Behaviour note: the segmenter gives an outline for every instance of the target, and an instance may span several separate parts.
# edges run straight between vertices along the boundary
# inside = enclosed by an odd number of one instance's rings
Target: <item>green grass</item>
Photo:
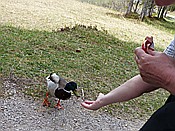
[[[174,31],[175,27],[175,21],[170,19],[169,17],[168,17],[164,19],[159,19],[156,17],[154,17],[150,18],[146,17],[144,20],[144,22],[148,24],[149,25],[150,25],[154,26],[161,30],[163,30],[172,34],[175,34],[175,29]]]
[[[104,31],[99,31],[94,27],[89,27],[78,25],[73,28],[66,28],[61,31],[57,30],[52,32],[20,29],[9,26],[0,26],[0,78],[8,78],[12,72],[15,77],[16,82],[20,84],[20,86],[26,94],[42,99],[46,91],[45,78],[48,75],[52,72],[56,72],[67,80],[73,80],[77,82],[80,87],[84,89],[86,99],[90,99],[92,100],[96,98],[99,92],[106,93],[115,88],[133,76],[139,73],[134,60],[134,49],[140,45],[136,43],[130,43],[122,41],[108,34]],[[149,115],[156,109],[162,105],[167,95],[164,91],[158,91],[130,101],[105,107],[103,110],[108,109],[108,112],[118,116],[125,117],[126,114],[130,114],[130,118],[141,118]],[[76,52],[77,48],[81,52]]]
[[[125,74],[129,73],[131,68],[136,68],[135,64],[133,60],[133,49],[138,46],[133,43],[129,43],[123,42],[103,32],[98,31],[94,28],[88,28],[77,26],[74,28],[67,31],[60,32],[60,31],[49,32],[33,31],[19,29],[11,27],[1,26],[1,43],[0,47],[1,57],[2,62],[1,65],[1,76],[8,76],[9,71],[13,70],[15,75],[26,78],[31,78],[44,77],[51,72],[58,72],[62,75],[68,78],[76,80],[80,82],[88,82],[84,84],[95,83],[100,86],[104,85],[105,87],[108,83],[112,83],[116,79],[121,79],[125,78]],[[75,51],[80,48],[81,52],[79,54]],[[134,75],[135,70],[129,75]]]

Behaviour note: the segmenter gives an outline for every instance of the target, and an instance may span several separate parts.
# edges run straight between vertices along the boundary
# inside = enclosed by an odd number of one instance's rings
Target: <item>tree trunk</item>
[[[135,0],[130,0],[127,10],[125,14],[125,16],[126,16],[131,13],[133,6],[133,1]]]
[[[163,19],[164,18],[164,14],[166,10],[167,6],[163,6],[162,11],[161,9],[160,17],[158,18]]]
[[[134,11],[135,14],[137,11],[138,6],[140,2],[140,0],[137,0],[136,5]]]
[[[150,2],[149,5],[147,15],[149,17],[153,16],[152,15],[153,10],[154,6],[154,0],[150,0],[152,1],[148,1]]]
[[[151,17],[152,15],[153,10],[154,6],[154,0],[145,0],[144,2],[140,16],[141,21],[144,21],[142,20],[146,17],[145,16]]]
[[[159,7],[158,8],[157,17],[159,18],[161,13],[162,7],[163,6]]]
[[[141,21],[143,21],[144,18],[146,14],[147,10],[147,6],[148,0],[145,0],[144,3],[143,8],[142,6],[142,10],[140,16]]]
[[[168,12],[169,8],[170,7],[167,7],[165,13],[164,12],[164,16],[165,18]]]

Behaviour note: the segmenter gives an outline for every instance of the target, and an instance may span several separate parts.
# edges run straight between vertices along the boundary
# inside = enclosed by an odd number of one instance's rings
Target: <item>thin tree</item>
[[[145,0],[143,5],[142,10],[140,16],[141,21],[143,21],[144,18],[146,14],[147,10],[147,6],[148,0]]]
[[[127,10],[125,14],[125,16],[129,15],[131,13],[133,6],[133,4],[134,0],[130,0]]]
[[[149,1],[149,5],[148,3],[149,7],[148,5],[147,16],[150,17],[152,16],[152,14],[154,6],[154,0]]]
[[[135,14],[137,11],[138,6],[140,2],[140,0],[137,0],[136,3],[134,11]]]
[[[167,6],[163,6],[160,11],[161,12],[157,14],[159,14],[158,18],[161,19],[163,19],[166,12]]]
[[[143,5],[142,10],[140,14],[140,18],[142,22],[143,21],[145,17],[146,16],[147,16],[151,17],[152,15],[153,10],[154,6],[154,0],[145,0]]]

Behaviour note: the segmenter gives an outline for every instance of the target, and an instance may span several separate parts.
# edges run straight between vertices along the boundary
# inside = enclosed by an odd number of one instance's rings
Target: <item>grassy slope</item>
[[[85,97],[89,99],[95,99],[99,92],[106,93],[119,85],[136,74],[138,73],[133,57],[134,57],[133,51],[135,47],[140,46],[140,44],[138,44],[150,30],[158,36],[160,41],[169,42],[168,40],[172,35],[173,31],[170,29],[165,31],[161,21],[161,23],[157,25],[147,25],[137,21],[114,17],[116,12],[98,7],[80,3],[78,4],[82,5],[81,10],[82,16],[78,15],[76,8],[72,9],[70,7],[66,15],[67,17],[75,13],[77,17],[73,16],[70,18],[78,18],[74,24],[76,23],[97,25],[97,28],[104,26],[108,33],[105,31],[97,31],[96,28],[87,28],[79,26],[75,28],[62,31],[64,32],[55,31],[51,32],[52,29],[56,30],[62,26],[54,23],[56,19],[52,19],[53,21],[43,23],[48,13],[42,12],[43,16],[37,12],[35,18],[28,18],[27,16],[32,12],[31,9],[39,9],[37,8],[25,8],[22,15],[18,12],[13,12],[13,8],[20,10],[19,6],[13,6],[11,18],[10,18],[7,10],[7,17],[2,16],[0,30],[0,54],[1,59],[0,68],[0,76],[5,77],[9,76],[9,72],[13,72],[18,77],[19,81],[29,88],[25,90],[25,93],[35,96],[43,96],[46,90],[45,87],[44,78],[51,72],[55,71],[68,80],[75,80],[85,91]],[[163,103],[167,95],[164,91],[158,91],[143,96],[134,100],[127,102],[113,105],[103,108],[115,115],[127,118],[129,113],[130,118],[143,118],[149,115]],[[48,9],[43,7],[45,2],[49,2],[50,1],[45,1],[33,6],[40,7],[44,10]],[[15,28],[11,26],[6,26],[8,19],[13,26],[20,26],[24,28]],[[55,8],[50,5],[50,10],[52,15],[56,15],[52,12]],[[69,18],[65,20],[72,26]],[[165,22],[164,25],[171,27],[169,23]],[[80,53],[76,52],[76,49],[81,49]],[[27,80],[32,80],[24,83],[24,79]],[[91,9],[91,13],[85,11]],[[5,3],[10,7],[13,5]],[[53,0],[52,2],[56,2],[55,7],[58,3]],[[32,19],[34,26],[30,22]],[[162,50],[164,49],[157,48],[157,50]],[[33,28],[36,30],[27,30]],[[75,7],[73,3],[71,7]],[[40,17],[41,21],[37,21]],[[96,10],[92,17],[91,15]],[[174,29],[173,24],[171,29]],[[25,12],[31,12],[28,14]],[[64,3],[63,1],[60,6]]]
[[[97,31],[96,28],[86,28],[81,26],[77,26],[70,30],[52,32],[32,30],[34,31],[5,26],[0,26],[0,37],[1,41],[0,48],[1,56],[0,77],[9,76],[9,71],[15,74],[17,78],[17,82],[20,82],[22,88],[29,87],[23,91],[27,94],[37,97],[43,97],[44,93],[46,90],[44,79],[51,72],[57,72],[68,80],[73,80],[77,82],[80,87],[84,88],[85,92],[85,99],[95,99],[99,92],[106,93],[113,89],[125,81],[138,73],[133,57],[133,49],[138,46],[136,43],[130,43],[122,41],[110,35],[105,32]],[[165,98],[166,94],[163,92],[158,92],[156,97],[155,93],[144,96],[129,102],[113,105],[107,107],[109,112],[123,117],[129,113],[133,114],[130,118],[134,117],[136,118],[147,115],[161,105]],[[78,48],[82,52],[75,52]],[[113,108],[114,105],[118,108]],[[27,82],[23,81],[27,79]]]

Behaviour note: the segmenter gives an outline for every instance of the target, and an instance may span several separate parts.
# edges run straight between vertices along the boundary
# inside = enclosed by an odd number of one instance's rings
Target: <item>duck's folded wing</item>
[[[61,89],[65,88],[65,87],[67,83],[67,81],[61,77],[60,76],[59,84],[59,88],[63,88]]]
[[[65,100],[70,98],[71,96],[71,92],[69,92],[64,89],[56,89],[55,92],[55,96],[59,99]]]

